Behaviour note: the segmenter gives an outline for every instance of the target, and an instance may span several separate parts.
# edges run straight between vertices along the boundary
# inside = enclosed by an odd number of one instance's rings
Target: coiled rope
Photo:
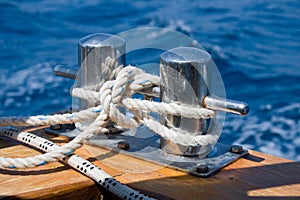
[[[118,127],[126,129],[131,129],[143,124],[162,137],[183,145],[196,145],[194,144],[206,145],[216,143],[217,137],[214,133],[209,133],[205,135],[199,135],[195,136],[181,133],[163,125],[150,116],[150,112],[155,112],[161,114],[168,114],[197,119],[201,119],[213,118],[215,114],[214,111],[204,108],[185,105],[181,105],[174,103],[153,102],[153,101],[135,99],[131,98],[132,95],[146,89],[151,89],[160,85],[160,77],[146,73],[142,70],[132,66],[128,66],[124,68],[119,67],[114,72],[115,79],[101,83],[93,87],[85,88],[74,88],[72,91],[72,96],[86,99],[91,102],[100,102],[99,106],[70,114],[23,117],[0,117],[0,126],[39,126],[59,124],[66,124],[90,120],[94,120],[84,131],[68,143],[62,146],[58,146],[51,142],[30,133],[22,132],[14,128],[6,127],[0,128],[0,136],[9,137],[38,148],[48,153],[25,158],[10,158],[0,157],[0,168],[27,168],[61,160],[82,172],[92,178],[118,196],[124,199],[143,199],[147,197],[123,185],[101,170],[89,162],[73,154],[74,150],[82,146],[84,142],[88,140],[96,134],[103,134],[109,130],[105,127],[110,120]],[[128,117],[118,110],[120,106],[128,109],[135,116],[132,118]],[[117,64],[108,59],[113,65]]]

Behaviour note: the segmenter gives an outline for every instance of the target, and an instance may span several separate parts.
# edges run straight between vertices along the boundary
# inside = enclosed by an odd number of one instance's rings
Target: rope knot
[[[117,107],[122,105],[122,100],[131,96],[135,91],[130,88],[130,84],[134,81],[134,77],[139,74],[141,74],[144,72],[142,70],[131,66],[129,66],[122,69],[117,75],[116,80],[108,81],[104,83],[100,90],[100,95],[101,93],[100,100],[101,104],[103,107],[103,109],[116,124],[125,128],[133,128],[138,126],[139,124],[138,122],[124,115]]]

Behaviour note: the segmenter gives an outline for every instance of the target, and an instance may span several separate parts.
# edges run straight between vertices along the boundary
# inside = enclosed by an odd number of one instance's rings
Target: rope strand
[[[193,136],[189,134],[183,134],[180,130],[169,128],[163,125],[150,116],[150,112],[166,115],[173,115],[196,119],[203,119],[214,118],[215,111],[204,108],[173,103],[155,102],[147,100],[132,99],[131,95],[151,89],[160,85],[160,77],[149,74],[135,67],[129,66],[122,68],[123,66],[117,66],[118,63],[108,57],[104,63],[107,67],[107,71],[102,72],[109,75],[109,81],[102,80],[96,85],[83,88],[72,88],[72,96],[85,99],[96,104],[100,104],[99,106],[73,113],[63,114],[30,116],[28,117],[0,117],[0,126],[40,126],[58,124],[66,124],[78,122],[84,122],[93,120],[93,122],[71,141],[63,146],[59,146],[49,141],[29,133],[22,132],[14,128],[0,128],[0,136],[5,137],[12,138],[40,149],[48,153],[25,158],[12,158],[0,157],[0,168],[29,168],[60,160],[64,160],[68,164],[97,181],[100,184],[123,199],[147,199],[149,198],[128,187],[121,184],[103,171],[85,160],[73,154],[74,150],[81,147],[84,142],[88,140],[96,134],[100,134],[109,131],[106,126],[110,121],[114,122],[114,126],[123,129],[127,128],[131,129],[143,124],[147,126],[162,137],[183,145],[196,145],[194,144],[207,145],[214,144],[218,138],[216,134],[212,132],[205,135],[199,135]],[[117,108],[123,107],[129,110],[133,114],[133,118],[128,117]],[[93,167],[87,167],[88,165]]]
[[[188,134],[183,134],[168,128],[149,116],[150,111],[151,112],[181,116],[188,118],[199,119],[205,119],[214,117],[214,111],[205,108],[195,107],[173,103],[156,102],[145,100],[133,99],[129,97],[143,89],[157,86],[159,83],[159,79],[156,75],[147,74],[140,69],[132,66],[129,66],[120,70],[115,80],[107,81],[102,85],[99,92],[76,88],[72,89],[72,94],[84,99],[92,97],[92,99],[101,103],[101,105],[78,112],[70,114],[43,115],[27,117],[0,117],[0,126],[36,126],[71,123],[94,119],[94,121],[83,132],[70,142],[51,152],[33,157],[25,158],[6,158],[0,157],[0,167],[7,167],[13,164],[21,168],[36,166],[43,162],[53,162],[66,157],[68,152],[72,152],[76,149],[81,147],[84,141],[88,140],[95,134],[99,134],[109,130],[104,127],[108,120],[112,120],[116,126],[126,129],[131,129],[143,124],[147,126],[162,137],[166,138],[176,143],[184,145],[193,145],[197,144],[204,145],[212,144],[216,141],[217,137],[213,132],[206,135],[202,135],[192,136]],[[134,118],[130,118],[119,111],[118,106],[124,107],[133,113]]]

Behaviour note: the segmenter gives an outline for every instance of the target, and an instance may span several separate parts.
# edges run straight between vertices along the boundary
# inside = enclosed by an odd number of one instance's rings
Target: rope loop
[[[101,102],[98,106],[77,112],[59,115],[43,115],[27,117],[0,117],[0,126],[38,126],[82,122],[93,119],[93,121],[81,134],[67,144],[58,147],[54,150],[42,155],[26,158],[8,158],[0,157],[0,168],[7,168],[11,166],[20,168],[38,166],[42,162],[44,163],[53,162],[64,158],[76,149],[82,146],[83,142],[88,140],[96,134],[102,134],[108,131],[107,124],[112,121],[116,127],[127,129],[131,129],[143,124],[159,135],[176,143],[184,145],[196,145],[194,144],[206,145],[216,143],[217,137],[213,132],[206,135],[193,136],[189,134],[185,134],[178,129],[168,128],[150,116],[151,111],[163,115],[175,115],[195,119],[206,119],[215,117],[215,111],[204,108],[174,103],[155,102],[147,100],[135,99],[130,97],[134,94],[160,86],[160,77],[146,73],[137,67],[129,66],[123,68],[123,66],[118,66],[114,60],[107,58],[104,64],[108,67],[103,73],[110,74],[111,80],[105,82],[101,81],[96,85],[85,88],[73,88],[71,92],[72,96],[81,98],[93,102]],[[133,118],[120,111],[121,106],[133,114]],[[0,131],[0,136],[6,136],[7,130],[2,128]]]

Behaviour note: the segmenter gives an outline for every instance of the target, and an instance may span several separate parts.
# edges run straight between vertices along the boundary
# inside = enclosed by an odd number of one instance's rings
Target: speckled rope
[[[101,169],[95,165],[88,161],[70,152],[67,157],[60,160],[94,180],[98,183],[117,196],[123,199],[128,199],[147,200],[154,199],[140,193],[137,191],[123,184],[118,181]],[[0,128],[0,136],[11,138],[37,148],[43,151],[50,152],[55,151],[61,147],[57,145],[50,141],[30,133],[24,132],[14,128]],[[8,168],[12,169],[18,167],[8,163]],[[42,160],[38,160],[38,162],[41,162],[40,165],[47,164]]]

